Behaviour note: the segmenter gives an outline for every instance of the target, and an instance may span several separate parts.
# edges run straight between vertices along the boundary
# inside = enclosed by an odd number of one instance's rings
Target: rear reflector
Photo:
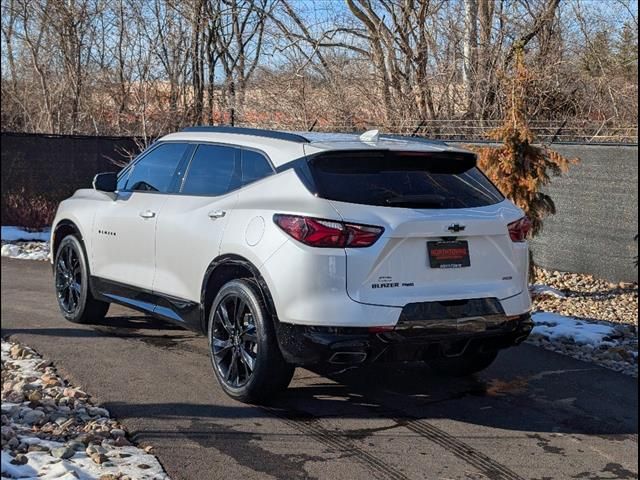
[[[526,241],[528,235],[531,229],[532,225],[531,220],[525,216],[514,222],[508,224],[508,229],[510,237],[513,242],[522,242]]]
[[[368,332],[373,334],[382,333],[386,332],[393,331],[395,327],[393,326],[377,326],[375,327],[368,327]]]
[[[357,248],[368,247],[374,244],[385,229],[381,227],[348,223],[332,220],[322,219],[300,216],[280,214],[274,214],[274,221],[281,229],[295,239],[309,246],[329,248]]]

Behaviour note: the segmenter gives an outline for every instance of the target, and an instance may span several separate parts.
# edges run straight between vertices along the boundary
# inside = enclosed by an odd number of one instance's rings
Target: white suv
[[[82,189],[60,204],[53,226],[51,244],[57,296],[63,315],[72,322],[89,322],[104,317],[112,301],[207,334],[214,371],[223,389],[232,397],[249,402],[263,401],[289,384],[295,365],[330,364],[346,366],[385,360],[406,361],[425,360],[438,371],[461,375],[485,369],[495,358],[499,349],[521,343],[531,331],[530,300],[527,285],[529,220],[478,170],[472,153],[437,142],[415,138],[379,135],[377,131],[353,134],[296,133],[227,127],[195,127],[162,137],[120,172],[97,174],[92,189]]]

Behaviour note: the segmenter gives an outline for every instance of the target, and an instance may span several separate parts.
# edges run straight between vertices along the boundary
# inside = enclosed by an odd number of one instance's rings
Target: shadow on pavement
[[[550,381],[548,376],[518,377],[509,379],[499,373],[461,379],[444,378],[433,375],[424,364],[402,364],[365,367],[326,377],[314,376],[314,384],[305,384],[304,380],[294,380],[290,388],[269,405],[261,406],[245,405],[231,401],[224,405],[177,403],[142,404],[114,403],[104,405],[119,417],[180,418],[200,426],[196,430],[144,432],[145,438],[150,435],[198,437],[220,433],[218,427],[224,429],[224,435],[244,435],[248,433],[226,428],[224,420],[259,419],[277,417],[287,421],[306,423],[329,419],[382,419],[392,421],[399,426],[437,419],[447,419],[499,429],[530,432],[567,433],[607,436],[620,440],[629,435],[637,435],[637,400],[629,399],[630,403],[635,404],[635,411],[629,411],[629,418],[618,418],[612,411],[609,417],[601,416],[608,410],[605,404],[602,409],[593,409],[591,404],[582,402],[576,397],[586,392],[576,392],[569,386],[559,387],[557,382],[568,383],[560,377]],[[340,436],[363,438],[373,433],[367,429],[361,430],[340,430]],[[570,375],[592,375],[593,371],[589,368],[566,373]]]
[[[378,418],[392,420],[398,424],[444,418],[501,429],[532,432],[576,433],[592,435],[637,435],[638,428],[637,405],[637,382],[630,378],[581,362],[530,346],[503,351],[495,365],[475,377],[456,379],[435,376],[424,363],[376,365],[337,372],[324,369],[299,370],[290,388],[267,407],[249,406],[229,400],[228,404],[157,403],[153,404],[109,403],[105,405],[119,418],[181,418],[204,427],[203,433],[194,430],[155,432],[145,431],[144,436],[187,436],[210,435],[223,424],[216,424],[216,420],[248,418],[253,419],[278,417],[292,422],[307,422],[333,418],[366,419]],[[111,316],[99,324],[87,326],[69,324],[70,328],[3,329],[3,336],[21,334],[67,337],[114,337],[138,341],[163,349],[178,349],[201,355],[206,379],[216,389],[206,352],[205,340],[200,335],[156,319],[142,316]],[[341,435],[358,437],[367,432],[346,430]],[[240,434],[231,428],[227,435]]]
[[[353,370],[337,375],[329,373],[328,377],[346,387],[345,393],[355,402],[368,403],[372,397],[381,402],[377,412],[384,416],[405,418],[398,411],[409,412],[409,418],[442,418],[507,430],[601,435],[638,434],[637,401],[637,384],[630,378],[545,351],[536,352],[536,347],[521,347],[503,351],[495,365],[480,374],[464,378],[448,378],[437,375],[421,364],[406,364],[398,367],[368,368],[359,371]],[[598,381],[598,377],[609,375],[618,379],[620,387],[616,393],[630,408],[623,412],[598,398],[598,392],[586,390],[584,386]],[[527,350],[542,354],[541,358],[551,358],[561,364],[561,368],[550,362],[540,361],[537,370],[530,368],[530,359],[526,358]],[[290,394],[295,396],[305,393],[294,389]],[[607,400],[614,401],[613,391]]]

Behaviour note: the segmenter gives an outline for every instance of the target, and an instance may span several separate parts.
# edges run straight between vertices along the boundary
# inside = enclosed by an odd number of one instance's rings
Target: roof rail
[[[195,126],[191,127],[183,128],[182,132],[201,132],[222,133],[255,136],[282,140],[299,143],[309,143],[308,139],[300,135],[286,132],[262,129],[240,127],[222,126]]]

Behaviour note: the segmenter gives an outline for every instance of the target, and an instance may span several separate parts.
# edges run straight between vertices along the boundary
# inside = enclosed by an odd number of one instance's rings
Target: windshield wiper
[[[387,204],[394,205],[410,205],[433,206],[442,207],[446,200],[445,196],[434,194],[416,194],[412,195],[404,195],[388,198],[385,200]]]

